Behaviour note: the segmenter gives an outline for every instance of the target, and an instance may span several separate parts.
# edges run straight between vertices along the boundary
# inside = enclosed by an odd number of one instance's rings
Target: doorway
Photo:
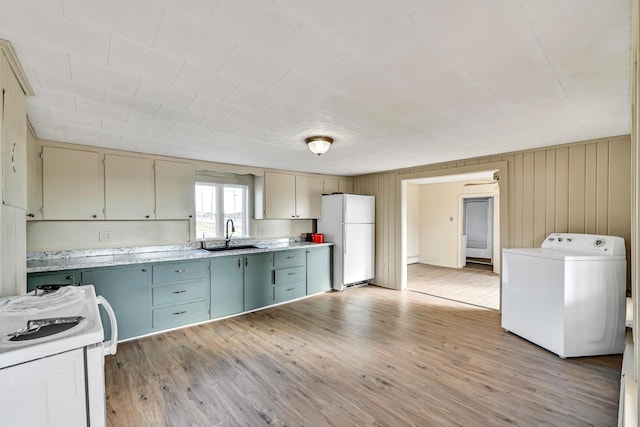
[[[500,304],[500,207],[499,188],[496,169],[465,174],[456,174],[403,181],[403,242],[405,253],[406,289],[482,307],[499,310]]]
[[[463,205],[462,212],[463,218],[462,225],[463,229],[461,247],[461,263],[463,267],[466,266],[474,267],[478,265],[493,266],[493,262],[494,256],[493,252],[494,206],[494,196],[488,197],[463,197]]]

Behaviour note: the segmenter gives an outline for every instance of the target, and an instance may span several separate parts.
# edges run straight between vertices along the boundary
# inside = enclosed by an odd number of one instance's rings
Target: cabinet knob
[[[145,215],[145,219],[146,217],[147,219],[151,217],[149,215]]]
[[[29,213],[28,215],[27,213],[27,217],[32,218],[36,217],[35,216],[33,213]]]
[[[98,215],[94,214],[93,213],[92,218],[97,218],[97,216]]]
[[[190,218],[191,218],[194,216],[192,215],[187,216]]]
[[[147,272],[148,271],[145,267],[144,269],[143,267],[142,272]]]

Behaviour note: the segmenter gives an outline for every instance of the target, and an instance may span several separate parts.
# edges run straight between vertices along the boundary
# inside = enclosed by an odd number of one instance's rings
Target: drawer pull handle
[[[287,288],[286,291],[292,291],[296,288],[291,287],[293,288]]]
[[[187,291],[185,290],[181,290],[177,291],[174,291],[171,293],[175,294],[179,294],[184,293]]]
[[[296,274],[293,272],[287,273],[288,276],[291,276]]]
[[[186,269],[179,269],[174,271],[176,272],[174,273],[182,273],[186,271]]]
[[[73,280],[73,276],[71,275],[69,275],[64,278],[67,280]]]
[[[173,315],[181,315],[187,313],[187,311],[185,310],[182,311],[174,312]]]
[[[286,259],[292,259],[295,257],[291,256],[287,256]]]

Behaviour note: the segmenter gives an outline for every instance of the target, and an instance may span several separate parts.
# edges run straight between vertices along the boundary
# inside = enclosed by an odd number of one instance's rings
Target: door
[[[149,315],[148,280],[150,275],[147,266],[137,266],[107,269],[103,268],[82,272],[82,284],[93,284],[97,295],[101,295],[109,302],[116,316],[119,340],[134,337],[148,333],[150,329],[149,322]],[[111,329],[108,317],[100,305],[100,312],[106,341],[111,335]]]
[[[104,202],[98,153],[94,152],[52,147],[43,147],[43,218],[47,220],[79,220],[104,219]]]
[[[375,200],[373,196],[352,195],[348,194],[344,196],[344,223],[375,223]]]
[[[225,257],[215,258],[211,260],[211,301],[210,314],[212,319],[238,313],[243,310],[243,256],[231,256]]]
[[[120,220],[136,220],[151,219],[155,217],[154,208],[155,208],[154,163],[152,159],[135,157],[105,154],[105,196],[106,218]]]
[[[268,305],[272,303],[274,298],[273,291],[272,275],[273,261],[273,253],[263,253],[259,254],[248,255],[244,257],[244,310],[250,310]]]
[[[483,198],[469,198],[464,200],[464,209],[463,242],[466,241],[465,252],[465,258],[478,258],[492,260],[493,250],[493,244],[492,240],[493,230],[493,197],[485,197]]]
[[[195,179],[193,163],[189,163],[161,160],[155,160],[156,219],[187,219],[192,218],[195,213]]]
[[[371,279],[374,277],[374,224],[344,224],[344,233],[343,254],[344,258],[343,267],[343,281],[344,285]]]
[[[331,280],[332,275],[331,270],[331,247],[327,246],[315,248],[306,250],[306,273],[307,287],[306,291],[307,295],[323,292],[331,290],[332,285]]]

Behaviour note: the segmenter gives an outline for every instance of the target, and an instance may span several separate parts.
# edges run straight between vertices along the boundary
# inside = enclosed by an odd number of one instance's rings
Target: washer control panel
[[[545,240],[540,247],[544,248],[548,248],[587,252],[586,253],[616,256],[626,256],[624,239],[620,237],[586,234],[560,233],[551,233]]]

